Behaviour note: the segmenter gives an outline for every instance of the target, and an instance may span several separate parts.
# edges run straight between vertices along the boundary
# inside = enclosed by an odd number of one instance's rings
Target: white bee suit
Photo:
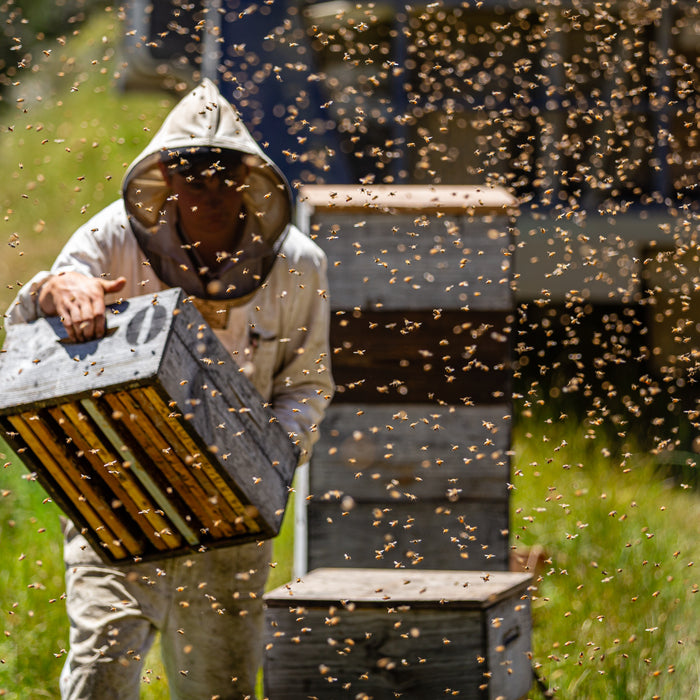
[[[39,273],[20,293],[6,315],[6,324],[32,321],[38,314],[38,289],[48,275],[70,270],[113,280],[122,275],[128,281],[119,298],[156,293],[170,286],[181,286],[193,297],[227,350],[246,373],[307,459],[334,388],[329,370],[328,326],[329,322],[325,255],[310,239],[290,224],[289,187],[249,134],[235,112],[209,81],[204,81],[175,107],[145,152],[135,160],[124,179],[123,198],[108,206],[73,234],[50,271]],[[144,658],[158,630],[173,700],[254,697],[255,678],[261,659],[262,595],[269,567],[270,543],[253,543],[151,563],[106,566],[69,521],[66,525],[64,553],[67,573],[67,608],[71,623],[70,648],[60,685],[63,699],[138,699]],[[182,160],[192,147],[243,151],[250,173],[244,194],[245,222],[243,241],[219,272],[222,284],[213,287],[197,270],[196,261],[178,236],[176,208],[157,164],[169,158]]]

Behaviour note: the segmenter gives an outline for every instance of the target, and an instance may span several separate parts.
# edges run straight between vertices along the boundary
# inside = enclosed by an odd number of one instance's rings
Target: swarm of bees
[[[463,572],[463,586],[499,586],[507,609],[487,609],[480,652],[468,647],[477,670],[469,688],[434,670],[434,696],[513,692],[509,678],[537,679],[531,694],[607,697],[614,684],[630,697],[691,696],[697,691],[696,669],[682,653],[697,644],[693,553],[680,545],[646,554],[665,530],[673,543],[667,501],[653,503],[656,519],[640,514],[646,478],[688,513],[679,519],[694,530],[700,430],[700,8],[693,0],[472,0],[417,3],[364,2],[159,4],[119,8],[81,1],[58,8],[50,26],[6,1],[0,49],[0,122],[8,186],[2,202],[6,250],[0,261],[4,309],[34,272],[48,265],[70,232],[118,193],[119,169],[140,151],[177,99],[204,76],[214,80],[292,183],[299,225],[327,253],[330,285],[316,293],[331,299],[331,356],[315,358],[319,368],[331,367],[337,386],[309,467],[300,470],[295,488],[297,559],[293,566],[272,563],[275,617],[268,626],[266,675],[284,679],[314,649],[313,691],[320,697],[372,697],[373,678],[400,698],[446,648],[467,643],[454,635],[433,637],[441,622],[416,613],[425,597],[436,611],[465,596],[416,588],[410,580],[424,569]],[[352,599],[303,588],[308,572],[325,567],[402,573]],[[621,607],[650,601],[633,624],[608,622],[607,595]],[[510,652],[514,620],[525,629],[531,613],[535,628],[529,654]],[[16,487],[2,491],[4,528],[19,529],[13,509]],[[113,99],[109,123],[73,110]],[[531,574],[527,587],[505,585],[498,575],[507,571]],[[661,635],[679,651],[678,664],[658,651]],[[367,668],[353,666],[361,648],[375,654]],[[560,638],[546,633],[555,609]],[[6,451],[4,463],[19,472],[20,460]]]

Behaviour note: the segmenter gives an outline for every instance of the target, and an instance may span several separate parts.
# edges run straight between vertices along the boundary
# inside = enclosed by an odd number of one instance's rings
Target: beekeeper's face
[[[187,237],[193,241],[217,241],[227,249],[235,240],[242,213],[242,188],[249,172],[246,164],[241,164],[232,169],[210,169],[194,173],[173,172],[169,176],[172,193],[176,196],[180,224]]]

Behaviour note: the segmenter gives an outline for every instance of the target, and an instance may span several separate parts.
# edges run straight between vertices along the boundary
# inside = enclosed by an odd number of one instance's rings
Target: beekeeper
[[[334,389],[328,368],[328,307],[325,254],[291,223],[291,193],[285,178],[253,139],[236,112],[210,81],[204,81],[176,105],[144,152],[132,163],[125,176],[121,197],[74,232],[49,272],[38,273],[21,291],[5,318],[8,324],[30,321],[39,316],[59,315],[70,337],[77,342],[101,337],[105,332],[105,305],[122,298],[154,293],[175,286],[183,288],[202,312],[216,334],[270,406],[306,459]],[[253,697],[262,654],[262,595],[270,564],[271,542],[252,543],[150,563],[106,565],[70,521],[64,527],[70,646],[60,683],[64,700],[138,699],[143,661],[158,631],[172,700]]]

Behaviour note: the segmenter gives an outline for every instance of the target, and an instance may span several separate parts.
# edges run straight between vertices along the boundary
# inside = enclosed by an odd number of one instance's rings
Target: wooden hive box
[[[493,572],[489,574],[459,571],[393,570],[329,568],[315,570],[296,582],[282,586],[266,594],[266,611],[264,675],[266,697],[272,700],[292,700],[356,698],[419,700],[456,696],[466,699],[513,700],[526,696],[532,685],[532,672],[528,657],[531,647],[530,605],[527,590],[531,577],[527,574]]]
[[[469,186],[380,186],[356,187],[304,186],[299,191],[298,224],[325,250],[329,261],[329,286],[332,308],[331,332],[332,370],[338,389],[324,422],[309,468],[306,532],[297,533],[307,546],[298,548],[297,572],[324,566],[407,566],[437,569],[480,568],[508,569],[508,498],[511,398],[511,329],[515,321],[511,267],[514,200],[504,189]]]
[[[44,319],[10,328],[0,363],[3,391],[0,400],[0,424],[9,443],[54,499],[107,562],[143,560],[272,537],[278,532],[297,460],[297,450],[197,310],[178,288],[152,296],[137,297],[108,308],[106,337],[98,341],[70,344],[58,319]]]

